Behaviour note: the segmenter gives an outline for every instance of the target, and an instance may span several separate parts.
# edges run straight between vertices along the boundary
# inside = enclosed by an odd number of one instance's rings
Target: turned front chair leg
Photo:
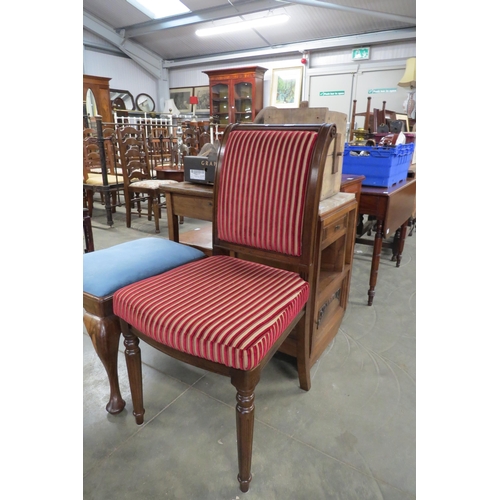
[[[238,461],[238,479],[241,492],[247,492],[252,479],[251,470],[252,449],[253,443],[254,415],[255,408],[254,403],[255,394],[254,393],[255,385],[242,384],[232,378],[231,383],[237,388],[236,421],[237,439]]]
[[[121,332],[118,318],[115,316],[100,318],[85,311],[83,319],[85,326],[93,344],[94,348],[106,371],[110,387],[110,399],[106,406],[106,410],[111,414],[117,414],[121,412],[126,404],[121,395],[119,385],[117,362],[119,342]]]
[[[128,324],[122,320],[120,320],[122,331],[124,336],[125,354],[133,407],[133,414],[138,425],[141,425],[144,421],[143,391],[141,353],[139,346],[139,339],[135,335],[131,333]]]

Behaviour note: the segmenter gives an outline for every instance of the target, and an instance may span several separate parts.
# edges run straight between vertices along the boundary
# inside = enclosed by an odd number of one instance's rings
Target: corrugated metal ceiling
[[[153,21],[125,0],[83,0],[84,11],[105,24],[124,40],[130,40],[165,60],[170,61],[267,48],[273,48],[287,44],[404,29],[416,27],[416,0],[339,0],[335,3],[326,1],[306,0],[291,2],[272,0],[182,0],[191,10],[193,14]],[[235,17],[245,20],[284,12],[290,16],[290,20],[282,25],[229,34],[200,38],[195,35],[196,29],[229,23]]]

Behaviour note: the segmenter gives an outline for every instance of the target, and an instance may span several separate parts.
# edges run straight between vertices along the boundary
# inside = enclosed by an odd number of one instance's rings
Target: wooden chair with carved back
[[[120,205],[119,195],[124,189],[124,181],[119,168],[117,168],[117,160],[115,152],[115,141],[113,129],[104,129],[102,132],[102,138],[98,138],[96,133],[91,129],[84,130],[83,145],[83,177],[84,205],[88,210],[90,218],[93,214],[94,194],[99,192],[101,200],[104,205],[104,194],[106,190],[110,192],[112,212],[116,212],[116,206]],[[103,166],[101,158],[102,152],[104,153],[105,174],[103,171]],[[102,140],[102,146],[98,143]]]
[[[160,351],[186,363],[228,377],[236,390],[236,428],[239,484],[242,491],[247,491],[252,477],[251,472],[255,390],[262,371],[292,330],[298,341],[297,361],[299,384],[303,390],[309,390],[311,385],[309,360],[311,313],[309,293],[317,276],[311,274],[323,173],[329,145],[336,132],[335,125],[298,125],[232,124],[225,129],[218,160],[214,188],[213,255],[117,290],[114,294],[114,312],[119,318],[125,341],[125,351],[135,419],[138,425],[144,422],[140,339]]]
[[[153,171],[152,174],[155,178],[154,172],[158,166],[172,165],[172,161],[171,140],[168,128],[162,127],[154,127],[148,137],[149,154]]]
[[[178,182],[171,180],[157,180],[152,178],[150,160],[146,134],[142,127],[124,126],[117,129],[117,138],[120,155],[120,164],[124,182],[124,191],[126,215],[126,226],[130,228],[133,213],[141,217],[142,213],[141,203],[147,203],[147,214],[148,220],[154,220],[156,233],[160,232],[159,222],[161,217],[161,208],[165,206],[159,186]]]

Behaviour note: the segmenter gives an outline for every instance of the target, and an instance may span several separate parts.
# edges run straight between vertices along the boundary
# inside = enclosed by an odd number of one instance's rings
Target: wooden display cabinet
[[[209,76],[210,100],[210,113],[214,119],[214,123],[224,126],[232,123],[253,122],[256,116],[263,107],[263,83],[264,75],[267,69],[259,66],[202,71]]]
[[[109,82],[112,78],[87,75],[83,75],[83,100],[85,104],[87,96],[87,92],[90,88],[94,96],[96,102],[97,112],[102,118],[103,123],[113,123],[109,86]]]

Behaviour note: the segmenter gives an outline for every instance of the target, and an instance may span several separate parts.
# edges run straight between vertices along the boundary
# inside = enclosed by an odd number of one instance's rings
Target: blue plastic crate
[[[391,146],[358,146],[345,144],[342,169],[342,174],[360,175],[364,175],[363,185],[383,187],[389,187],[406,179],[408,171],[415,145],[414,143]]]

